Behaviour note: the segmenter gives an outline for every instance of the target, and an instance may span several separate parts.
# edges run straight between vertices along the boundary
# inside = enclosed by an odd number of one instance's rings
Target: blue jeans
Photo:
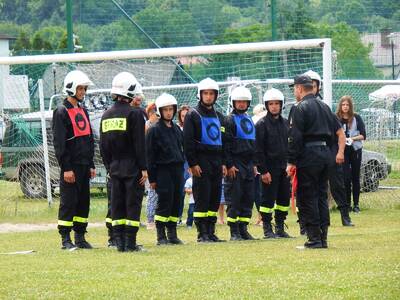
[[[192,204],[189,204],[188,210],[187,217],[186,225],[188,226],[192,226],[193,224],[193,217],[194,207],[194,203],[190,203]]]
[[[158,196],[155,190],[150,188],[149,187],[147,198],[147,205],[146,210],[147,218],[147,222],[151,223],[154,222],[154,218],[156,206],[157,206]]]

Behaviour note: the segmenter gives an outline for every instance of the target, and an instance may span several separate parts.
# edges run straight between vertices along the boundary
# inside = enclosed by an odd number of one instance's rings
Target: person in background
[[[146,213],[147,219],[147,229],[151,230],[156,228],[155,227],[154,218],[156,206],[157,204],[158,196],[155,190],[151,188],[150,184],[149,184],[148,180],[146,181],[147,197]],[[150,102],[147,106],[145,110],[146,114],[148,117],[148,119],[145,124],[145,132],[147,133],[149,129],[157,123],[159,118],[158,117],[156,111],[156,106],[154,102]]]
[[[193,192],[192,190],[193,182],[192,177],[189,170],[189,178],[186,180],[185,185],[185,191],[186,193],[189,197],[189,202],[187,215],[187,219],[186,224],[187,228],[192,228],[193,224],[193,220],[194,204]]]
[[[185,120],[186,115],[190,108],[188,105],[181,105],[179,109],[178,110],[177,118],[178,120],[177,124],[182,131],[183,131],[184,120]],[[179,218],[178,225],[182,225],[182,216],[184,208],[185,190],[184,191],[183,189],[182,194],[180,201],[179,210]],[[184,168],[184,178],[185,182],[190,176],[189,171],[188,173],[189,167],[189,166],[186,159],[185,157]]]
[[[366,132],[364,123],[361,117],[355,113],[352,97],[346,95],[341,98],[338,105],[336,114],[341,122],[346,136],[345,161],[344,166],[345,182],[347,203],[351,203],[351,194],[353,194],[353,212],[358,213],[360,212],[359,204],[360,190],[360,172],[362,157],[362,149],[363,145],[362,141],[366,139]]]

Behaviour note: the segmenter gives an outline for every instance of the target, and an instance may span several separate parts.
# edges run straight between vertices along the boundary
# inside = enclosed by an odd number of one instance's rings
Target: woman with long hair
[[[351,195],[353,195],[353,212],[358,213],[360,212],[359,204],[360,186],[360,172],[362,157],[362,149],[363,145],[362,141],[366,139],[365,125],[361,117],[355,113],[353,101],[351,96],[346,95],[341,98],[338,105],[336,114],[341,122],[346,136],[345,160],[344,167],[346,194],[346,199],[351,206]]]

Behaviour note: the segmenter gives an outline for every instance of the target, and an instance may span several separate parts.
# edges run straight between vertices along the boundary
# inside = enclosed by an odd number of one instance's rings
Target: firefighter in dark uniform
[[[112,185],[111,180],[108,173],[107,176],[107,183],[106,183],[108,203],[106,219],[106,225],[108,233],[108,247],[116,247],[115,241],[113,237],[112,225],[111,210],[111,189]],[[135,94],[133,99],[130,104],[133,107],[140,110],[146,123],[147,120],[147,115],[145,110],[141,106],[142,101],[144,96],[143,94],[142,87],[138,81],[135,87]],[[142,203],[144,195],[144,187],[138,180],[136,188],[139,194],[140,201]]]
[[[184,149],[187,160],[193,176],[193,194],[195,202],[194,217],[195,222],[198,233],[198,242],[218,242],[222,241],[215,235],[215,226],[221,195],[222,176],[226,174],[226,167],[223,165],[222,134],[224,130],[223,123],[223,115],[214,110],[214,105],[218,97],[219,89],[218,84],[210,78],[206,78],[199,83],[197,95],[199,99],[198,105],[187,113],[184,123]]]
[[[305,248],[328,248],[327,241],[328,227],[330,223],[329,210],[327,196],[327,190],[328,172],[331,161],[331,152],[328,146],[332,139],[332,126],[334,119],[330,108],[323,102],[318,100],[313,94],[311,77],[303,74],[294,78],[294,94],[297,101],[296,105],[292,107],[289,117],[288,160],[287,173],[292,176],[297,173],[298,186],[297,191],[297,200],[299,209],[306,227],[307,235],[308,239],[304,245]]]
[[[333,129],[334,133],[339,131],[340,135],[334,134],[333,139],[331,145],[332,161],[328,176],[329,186],[332,196],[336,203],[340,212],[342,224],[344,226],[354,226],[350,217],[349,213],[351,209],[351,203],[347,202],[346,197],[346,193],[344,179],[343,163],[344,159],[344,152],[346,140],[346,137],[343,130],[341,130],[341,124],[336,115],[332,112],[336,121],[333,125]],[[303,74],[310,76],[313,82],[313,94],[322,101],[322,97],[320,91],[322,84],[322,80],[318,73],[310,70]]]
[[[284,105],[284,96],[280,90],[273,88],[265,92],[263,99],[268,114],[258,121],[256,127],[257,163],[262,182],[262,198],[260,206],[260,212],[262,217],[263,223],[264,238],[288,238],[290,237],[284,229],[284,222],[288,214],[290,206],[290,182],[286,172],[288,149],[288,135],[289,125],[287,120],[280,115]],[[271,222],[273,212],[275,219],[275,233],[274,231]]]
[[[183,151],[183,134],[181,129],[172,121],[177,111],[177,101],[172,95],[164,93],[156,99],[156,107],[160,120],[148,130],[146,137],[146,146],[148,166],[149,181],[151,188],[155,189],[158,195],[158,199],[155,214],[155,218],[157,233],[157,245],[176,244],[184,244],[177,236],[177,226],[179,211],[180,200],[183,187],[184,156]],[[168,231],[166,236],[165,227]]]
[[[84,98],[88,86],[93,84],[85,74],[79,70],[75,70],[68,73],[64,80],[63,91],[67,96],[62,105],[59,105],[54,111],[53,115],[52,128],[54,136],[53,142],[57,159],[61,169],[60,180],[60,203],[58,217],[58,229],[62,239],[62,249],[72,249],[76,247],[87,249],[93,248],[85,239],[85,235],[88,222],[88,218],[90,202],[90,179],[95,177],[95,169],[93,160],[94,156],[94,140],[88,113],[80,104]],[[75,245],[71,242],[70,233],[72,228],[75,233]]]
[[[230,98],[233,109],[232,113],[226,117],[225,124],[225,133],[223,143],[224,155],[224,159],[227,170],[227,175],[224,186],[225,202],[227,205],[227,222],[230,229],[230,240],[255,240],[248,231],[248,225],[250,221],[252,213],[252,209],[255,197],[254,192],[254,178],[257,172],[254,165],[255,145],[255,127],[251,118],[246,112],[250,105],[252,98],[250,90],[242,86],[238,86],[232,91]]]
[[[140,193],[138,190],[138,183],[142,186],[147,178],[147,171],[145,158],[144,120],[141,111],[129,106],[136,93],[137,80],[133,75],[127,72],[122,72],[115,76],[112,83],[111,94],[115,101],[114,105],[103,114],[100,129],[100,150],[103,161],[111,181],[111,214],[113,235],[118,251],[122,252],[139,251],[144,250],[136,244],[136,238],[140,223],[141,202]]]

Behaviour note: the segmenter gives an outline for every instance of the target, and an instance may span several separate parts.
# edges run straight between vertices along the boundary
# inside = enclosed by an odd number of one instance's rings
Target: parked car
[[[6,122],[6,128],[0,155],[2,158],[2,171],[6,180],[19,181],[22,192],[26,197],[33,198],[39,198],[46,197],[47,191],[45,178],[44,165],[43,145],[41,127],[41,116],[40,112],[34,112],[21,115]],[[106,172],[101,159],[99,152],[98,142],[99,138],[99,127],[102,111],[89,113],[92,124],[96,144],[95,151],[95,155],[96,177],[91,180],[91,186],[104,188],[106,184]],[[51,187],[53,191],[59,184],[59,178],[60,170],[55,155],[53,144],[53,137],[51,127],[52,111],[46,111],[45,114],[48,145]]]

